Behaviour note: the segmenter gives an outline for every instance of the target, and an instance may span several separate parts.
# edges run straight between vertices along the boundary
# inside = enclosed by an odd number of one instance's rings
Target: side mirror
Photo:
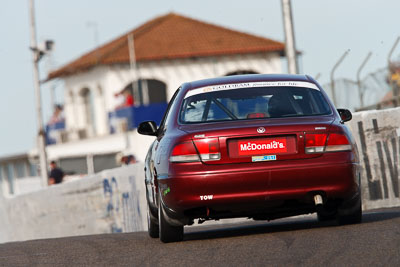
[[[137,130],[139,134],[145,135],[156,136],[157,134],[157,126],[155,122],[153,121],[146,121],[141,123],[140,123],[138,128]]]
[[[338,112],[341,118],[342,122],[346,122],[351,120],[352,118],[352,114],[350,110],[346,109],[337,109]]]

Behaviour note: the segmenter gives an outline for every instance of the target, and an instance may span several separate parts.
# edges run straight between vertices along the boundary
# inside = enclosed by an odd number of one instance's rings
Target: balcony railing
[[[165,111],[167,107],[167,103],[158,103],[143,106],[133,107],[127,107],[118,109],[112,112],[108,112],[108,121],[109,125],[110,133],[115,133],[122,132],[135,129],[142,121],[146,121],[150,120],[154,121],[159,125],[161,121]],[[58,144],[61,143],[68,142],[65,120],[46,125],[46,145]]]
[[[137,128],[139,124],[143,121],[155,121],[158,126],[161,121],[165,111],[167,107],[167,103],[156,103],[158,104],[153,104],[135,107],[127,107],[118,109],[108,114],[109,119],[110,133],[120,132]]]

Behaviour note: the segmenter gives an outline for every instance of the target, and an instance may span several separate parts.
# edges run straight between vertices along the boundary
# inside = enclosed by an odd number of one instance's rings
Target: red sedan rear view
[[[308,76],[300,75],[242,75],[203,80],[183,84],[173,96],[159,128],[154,122],[142,122],[138,129],[139,133],[157,136],[148,152],[145,164],[145,180],[148,205],[148,229],[150,237],[159,237],[164,243],[183,240],[184,225],[192,225],[197,218],[200,222],[228,218],[245,217],[256,220],[267,220],[317,212],[319,220],[337,219],[341,223],[359,223],[362,216],[361,205],[359,159],[355,142],[344,122],[352,118],[351,112],[345,109],[336,110],[327,95],[315,80]]]

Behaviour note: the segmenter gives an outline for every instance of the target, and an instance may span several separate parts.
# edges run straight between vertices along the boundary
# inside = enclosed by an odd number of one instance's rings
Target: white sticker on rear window
[[[191,90],[186,93],[185,99],[191,96],[211,92],[229,90],[248,88],[261,87],[301,87],[310,88],[316,90],[320,90],[314,83],[299,81],[276,81],[272,82],[257,82],[243,83],[225,84],[217,85],[202,87]]]

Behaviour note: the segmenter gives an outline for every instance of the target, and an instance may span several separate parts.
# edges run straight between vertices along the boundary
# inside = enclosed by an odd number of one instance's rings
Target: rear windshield
[[[226,90],[196,94],[185,98],[180,113],[180,123],[196,123],[235,120],[246,120],[268,118],[297,117],[305,116],[326,115],[331,113],[330,107],[321,92],[315,89],[302,87],[266,87],[246,88],[231,90]]]

